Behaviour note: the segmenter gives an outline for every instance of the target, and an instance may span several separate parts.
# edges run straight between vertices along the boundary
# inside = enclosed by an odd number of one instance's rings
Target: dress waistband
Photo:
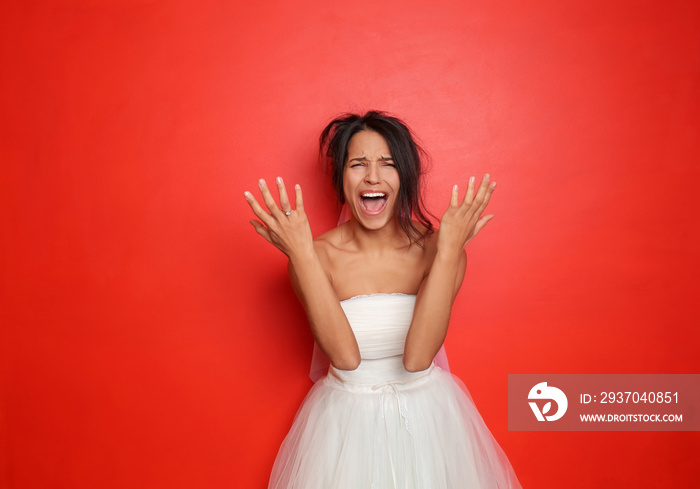
[[[428,368],[422,371],[414,372],[409,372],[402,368],[400,372],[396,372],[396,375],[376,375],[372,372],[345,371],[336,369],[331,366],[325,380],[328,385],[337,389],[346,390],[356,393],[365,393],[370,394],[377,393],[386,386],[398,391],[406,390],[415,387],[424,383],[433,371],[441,369],[432,363]]]

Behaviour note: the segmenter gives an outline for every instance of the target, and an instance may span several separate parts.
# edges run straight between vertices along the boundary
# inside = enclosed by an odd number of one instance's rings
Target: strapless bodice
[[[403,354],[406,336],[412,319],[416,296],[401,294],[374,294],[358,296],[345,300],[340,303],[355,335],[363,361],[390,357]]]
[[[422,376],[423,372],[407,372],[403,365],[403,355],[406,336],[412,319],[416,296],[403,294],[373,294],[354,297],[340,302],[355,335],[362,359],[359,367],[351,371],[339,370],[332,367],[330,373],[342,381],[361,384],[374,384],[386,382],[404,382]]]

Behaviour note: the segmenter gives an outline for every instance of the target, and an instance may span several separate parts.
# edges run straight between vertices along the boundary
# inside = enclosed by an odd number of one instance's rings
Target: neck
[[[363,227],[352,215],[345,226],[347,231],[346,239],[364,253],[380,253],[386,250],[394,250],[397,248],[404,247],[409,244],[409,240],[399,223],[398,217],[394,219],[379,229],[368,229]]]

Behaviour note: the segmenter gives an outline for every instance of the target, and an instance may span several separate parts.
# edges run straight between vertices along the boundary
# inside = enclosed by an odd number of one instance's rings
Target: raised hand
[[[246,200],[257,217],[260,221],[254,220],[250,221],[257,233],[271,243],[289,257],[297,253],[313,252],[313,239],[308,220],[304,210],[302,193],[300,185],[295,185],[295,192],[296,210],[292,209],[284,183],[279,176],[276,180],[279,196],[280,206],[278,207],[264,179],[259,179],[259,188],[267,210],[262,207],[251,193],[247,191],[244,194]]]
[[[438,239],[438,250],[460,252],[494,216],[493,214],[482,215],[496,186],[495,182],[490,182],[490,177],[487,173],[482,179],[478,189],[475,195],[475,177],[470,178],[465,196],[461,204],[459,202],[459,190],[457,184],[453,187],[450,204],[441,220]]]

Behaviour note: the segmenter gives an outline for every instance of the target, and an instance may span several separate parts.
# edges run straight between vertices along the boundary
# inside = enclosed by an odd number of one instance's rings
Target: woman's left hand
[[[496,183],[490,181],[490,177],[487,173],[482,179],[478,189],[475,195],[475,178],[471,177],[469,181],[466,194],[461,204],[459,202],[459,190],[457,184],[453,188],[449,207],[441,219],[438,240],[438,250],[460,252],[494,216],[493,214],[482,215],[489,202],[491,195],[496,187]]]

